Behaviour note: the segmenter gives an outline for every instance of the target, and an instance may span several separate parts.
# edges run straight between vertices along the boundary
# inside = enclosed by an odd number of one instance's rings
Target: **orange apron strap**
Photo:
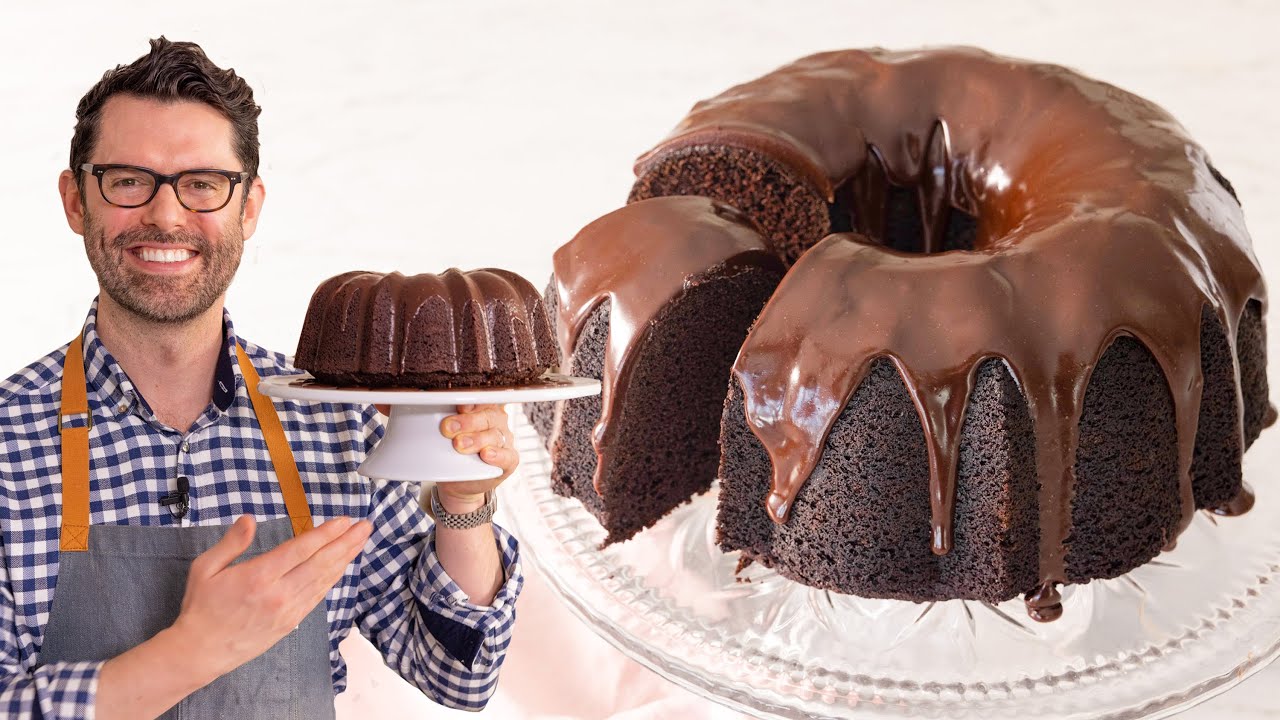
[[[83,358],[82,336],[77,336],[68,347],[63,366],[61,397],[58,422],[61,444],[62,521],[60,533],[60,551],[87,551],[89,526],[89,433],[92,423],[87,401],[86,380]],[[82,414],[86,418],[84,427],[66,427],[66,418]]]
[[[61,439],[62,521],[59,550],[75,552],[87,550],[89,529],[89,433],[93,419],[89,413],[83,355],[83,337],[79,336],[70,343],[63,363],[61,404],[58,422]],[[271,401],[257,391],[259,376],[241,347],[237,344],[238,361],[278,479],[295,535],[312,528],[313,521],[293,455],[290,449],[278,416]],[[87,418],[83,427],[67,427],[65,419],[82,414]]]
[[[242,347],[237,342],[236,347],[238,361],[255,413],[262,430],[292,524],[295,536],[313,527],[313,520],[293,454],[289,447],[282,425],[272,402],[258,391],[260,377]]]

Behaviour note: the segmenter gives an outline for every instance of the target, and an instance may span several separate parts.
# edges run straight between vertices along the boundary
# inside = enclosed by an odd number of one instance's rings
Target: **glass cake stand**
[[[1028,618],[1020,598],[997,605],[967,601],[926,603],[864,599],[808,588],[754,564],[735,576],[736,556],[719,552],[714,539],[715,490],[683,506],[630,541],[600,550],[605,533],[578,502],[555,495],[549,487],[549,457],[531,427],[520,417],[516,431],[523,464],[503,492],[518,538],[570,610],[621,651],[673,682],[744,713],[771,718],[917,717],[924,718],[1142,718],[1167,716],[1231,688],[1280,654],[1280,504],[1260,471],[1280,462],[1280,443],[1260,439],[1247,455],[1246,472],[1259,498],[1252,512],[1224,519],[1200,512],[1173,550],[1119,578],[1063,589],[1063,618],[1043,625]]]

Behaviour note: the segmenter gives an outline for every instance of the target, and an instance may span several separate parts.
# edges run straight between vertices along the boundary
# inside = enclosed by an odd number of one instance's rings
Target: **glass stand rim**
[[[552,588],[574,615],[620,651],[674,683],[735,710],[763,718],[919,717],[976,718],[1023,717],[1028,713],[1061,718],[1147,718],[1168,716],[1227,690],[1280,656],[1280,596],[1268,585],[1280,585],[1280,508],[1252,468],[1276,466],[1280,444],[1264,437],[1250,450],[1245,470],[1260,498],[1253,511],[1240,518],[1215,519],[1202,512],[1172,551],[1123,577],[1066,588],[1064,619],[1043,625],[1026,620],[1019,600],[997,606],[959,601],[928,604],[860,599],[812,590],[758,567],[745,570],[746,581],[731,574],[735,558],[709,549],[708,522],[714,511],[714,493],[694,499],[630,541],[600,550],[604,532],[578,501],[560,497],[550,489],[550,459],[530,425],[521,417],[515,424],[523,464],[503,492],[515,533]],[[1222,553],[1230,553],[1235,563],[1221,563]]]

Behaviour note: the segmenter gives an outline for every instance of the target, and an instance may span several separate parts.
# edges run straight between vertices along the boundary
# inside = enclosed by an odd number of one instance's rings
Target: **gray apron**
[[[192,560],[221,540],[230,526],[157,527],[110,525],[87,526],[88,466],[88,427],[63,427],[60,419],[63,447],[63,523],[59,572],[40,657],[42,663],[65,661],[105,661],[138,645],[173,624],[179,613]],[[212,720],[248,718],[335,718],[326,603],[322,601],[304,619],[297,628],[261,655],[193,693],[159,717],[167,719]],[[282,488],[290,503],[290,517],[261,521],[244,559],[263,554],[311,525],[309,508],[296,506],[302,487],[271,403],[257,393],[258,375],[241,349],[237,348],[241,367]],[[81,342],[78,338],[69,348],[63,374],[62,417],[88,413]]]

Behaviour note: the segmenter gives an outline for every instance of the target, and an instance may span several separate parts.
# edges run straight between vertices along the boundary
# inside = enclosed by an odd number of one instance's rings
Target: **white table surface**
[[[1200,141],[1239,191],[1258,254],[1270,278],[1280,278],[1280,150],[1275,135],[1280,126],[1280,3],[1238,0],[1227,2],[964,2],[812,0],[594,2],[583,0],[435,3],[395,0],[363,5],[334,1],[266,4],[242,0],[200,5],[154,0],[124,4],[80,2],[0,4],[0,94],[6,101],[0,116],[0,212],[4,215],[6,266],[0,288],[0,370],[15,370],[72,337],[95,290],[79,239],[67,231],[55,195],[56,174],[65,165],[75,102],[107,67],[138,57],[154,34],[199,41],[217,62],[236,67],[255,86],[260,104],[267,206],[228,299],[240,334],[275,350],[293,350],[308,297],[321,279],[356,267],[426,271],[499,265],[541,282],[549,273],[551,252],[587,222],[624,202],[633,158],[665,134],[693,102],[810,52],[843,47],[975,44],[1002,53],[1065,64],[1141,94],[1168,108]],[[632,667],[563,612],[536,576],[531,576],[505,675],[487,716],[502,718],[598,716],[625,706],[668,709],[661,717],[732,717]],[[337,701],[342,718],[462,716],[433,706],[383,667],[367,643],[356,637],[343,646],[351,666],[350,690]],[[1181,717],[1197,719],[1280,717],[1272,690],[1280,677],[1275,666]],[[621,689],[583,677],[557,678],[538,630],[549,624],[573,635],[578,659],[568,667],[607,668],[633,680]],[[1280,355],[1273,330],[1270,357]]]

